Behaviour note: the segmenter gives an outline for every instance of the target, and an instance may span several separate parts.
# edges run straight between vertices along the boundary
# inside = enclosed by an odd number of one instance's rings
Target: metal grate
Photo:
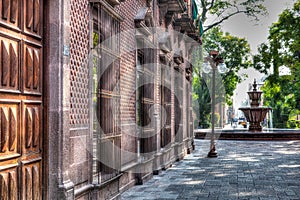
[[[151,153],[155,152],[156,146],[156,139],[154,123],[154,115],[153,111],[154,101],[154,80],[155,72],[153,63],[154,61],[154,50],[149,48],[145,48],[137,50],[137,55],[138,65],[141,65],[142,71],[139,72],[139,78],[138,82],[141,84],[138,96],[138,102],[140,105],[140,109],[137,114],[140,120],[140,126],[142,127],[140,147],[140,151],[146,156],[151,156]]]
[[[71,106],[70,115],[70,124],[77,126],[87,125],[89,123],[88,116],[88,85],[89,79],[88,75],[89,69],[88,70],[89,36],[89,16],[88,7],[89,5],[88,0],[71,0],[71,9],[70,26],[71,30],[70,37],[70,97],[70,108]]]
[[[171,66],[169,63],[169,66],[165,65],[163,65],[161,69],[162,71],[162,80],[161,93],[162,97],[161,102],[163,108],[163,112],[161,113],[162,119],[161,118],[162,123],[161,134],[161,147],[165,147],[171,144],[171,137],[172,139],[171,132],[171,108],[172,104],[171,100],[172,96],[171,85]]]
[[[176,142],[182,142],[183,140],[183,131],[182,133],[183,121],[183,74],[181,68],[180,69],[179,67],[175,73],[175,92],[174,99],[175,117],[174,115],[175,123],[175,130]]]
[[[120,154],[121,142],[120,117],[120,64],[119,54],[120,42],[118,35],[120,28],[120,23],[111,12],[108,11],[109,5],[96,3],[91,5],[93,17],[93,28],[92,33],[93,45],[93,59],[91,77],[93,85],[92,100],[92,108],[91,113],[93,113],[93,141],[94,155],[93,172],[96,178],[94,181],[101,183],[113,178],[119,173],[121,156]]]

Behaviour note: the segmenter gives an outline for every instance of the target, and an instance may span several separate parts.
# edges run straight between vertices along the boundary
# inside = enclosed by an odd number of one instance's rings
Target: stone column
[[[74,199],[74,184],[70,181],[68,173],[69,163],[69,129],[70,91],[70,87],[69,51],[70,15],[70,0],[52,0],[45,2],[45,7],[47,11],[45,37],[45,73],[44,73],[46,93],[46,106],[45,104],[46,118],[45,129],[47,129],[48,136],[47,141],[47,158],[46,165],[48,165],[46,172],[48,176],[47,197],[46,199]]]

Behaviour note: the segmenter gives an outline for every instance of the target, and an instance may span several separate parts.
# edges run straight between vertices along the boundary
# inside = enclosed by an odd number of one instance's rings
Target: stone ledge
[[[221,140],[279,140],[277,141],[284,140],[300,140],[300,130],[281,130],[283,131],[278,130],[270,132],[264,132],[266,131],[261,132],[257,132],[239,131],[231,131],[227,130],[225,131],[217,131],[216,134],[217,135],[216,139]],[[201,139],[210,138],[210,131],[205,130],[207,131],[195,131],[195,138],[197,139]]]

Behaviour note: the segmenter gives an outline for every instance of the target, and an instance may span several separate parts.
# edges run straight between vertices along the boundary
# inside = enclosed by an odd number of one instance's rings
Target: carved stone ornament
[[[167,26],[169,26],[173,19],[174,14],[177,13],[184,13],[182,12],[186,11],[186,6],[183,0],[158,0],[158,4],[160,9],[160,17],[159,21],[161,26],[163,20],[165,20],[166,27]]]
[[[165,53],[169,53],[170,52],[172,48],[171,45],[171,41],[170,34],[166,32],[163,32],[159,35],[158,40],[159,44],[159,48]]]
[[[149,35],[152,33],[150,28],[154,26],[153,17],[151,10],[149,7],[143,7],[141,8],[140,8],[137,14],[134,19],[136,29],[137,28],[139,28],[140,31],[144,33],[142,34]]]

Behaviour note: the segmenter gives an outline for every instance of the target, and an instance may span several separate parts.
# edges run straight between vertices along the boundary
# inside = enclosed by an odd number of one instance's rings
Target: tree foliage
[[[286,127],[288,123],[289,118],[300,110],[300,94],[299,90],[300,86],[300,0],[297,0],[292,9],[286,9],[280,14],[277,22],[272,24],[269,31],[268,41],[260,45],[258,54],[253,57],[254,67],[258,70],[269,75],[263,88],[265,95],[265,103],[273,108],[274,113],[273,117],[274,125],[278,127]],[[283,76],[280,75],[280,70],[282,67],[290,70],[290,73]],[[274,71],[271,74],[270,71]]]
[[[228,70],[225,74],[217,74],[216,79],[216,103],[220,103],[226,101],[227,105],[232,105],[232,99],[233,93],[237,85],[244,78],[238,75],[238,71],[242,68],[247,68],[251,65],[250,52],[250,47],[248,43],[245,39],[230,35],[229,33],[224,33],[219,27],[215,27],[208,31],[203,37],[203,41],[204,43],[203,48],[204,54],[209,54],[210,50],[216,50],[220,52],[219,55],[223,58]],[[194,78],[193,82],[194,96],[194,107],[196,111],[199,120],[206,123],[209,120],[211,108],[211,100],[210,96],[211,88],[211,76],[202,72],[201,65],[202,67],[202,58],[198,58],[198,60],[194,68]]]
[[[261,15],[266,15],[267,13],[265,6],[263,4],[264,0],[199,0],[200,4],[200,8],[201,20],[204,25],[204,32],[206,32],[214,27],[215,27],[232,17],[239,14],[243,14],[250,18],[254,20],[258,20],[258,16]],[[208,18],[209,17],[214,20],[210,20],[208,21],[213,21],[213,23],[207,24],[206,22]]]
[[[211,50],[218,50],[223,58],[225,59],[225,63],[229,69],[227,73],[221,76],[221,81],[218,81],[225,87],[226,97],[226,103],[232,105],[231,97],[232,97],[237,84],[241,81],[243,77],[238,76],[239,69],[249,67],[251,63],[248,58],[250,51],[249,45],[244,38],[239,38],[223,32],[219,27],[223,22],[239,14],[244,15],[254,20],[258,20],[259,15],[266,15],[267,13],[266,9],[263,5],[264,0],[196,0],[200,3],[199,12],[200,15],[198,19],[203,23],[203,41],[204,47],[203,51],[207,53]],[[202,76],[201,67],[195,67],[193,87],[194,87],[194,106],[197,116],[202,119],[200,121],[205,122],[209,121],[210,105],[210,87],[209,78]],[[221,96],[217,90],[217,102],[221,102],[222,100]],[[198,66],[201,66],[202,58],[198,58]],[[220,89],[220,85],[216,87]],[[210,20],[206,19],[210,18]]]
[[[252,63],[250,57],[250,46],[245,38],[241,38],[233,36],[228,33],[224,33],[219,27],[215,27],[209,31],[204,35],[203,39],[204,45],[203,44],[204,49],[204,53],[208,54],[211,50],[215,50],[219,51],[219,55],[223,58],[228,70],[225,74],[222,74],[222,83],[225,88],[226,98],[226,102],[228,105],[232,105],[231,97],[233,96],[233,93],[236,88],[237,84],[240,83],[243,77],[239,76],[238,72],[241,68],[245,69],[249,67]]]
[[[198,120],[199,120],[201,128],[208,128],[208,127],[210,123],[211,101],[211,99],[209,89],[204,79],[200,76],[195,76],[195,78],[193,80],[193,91],[194,89],[193,96],[193,107]]]

